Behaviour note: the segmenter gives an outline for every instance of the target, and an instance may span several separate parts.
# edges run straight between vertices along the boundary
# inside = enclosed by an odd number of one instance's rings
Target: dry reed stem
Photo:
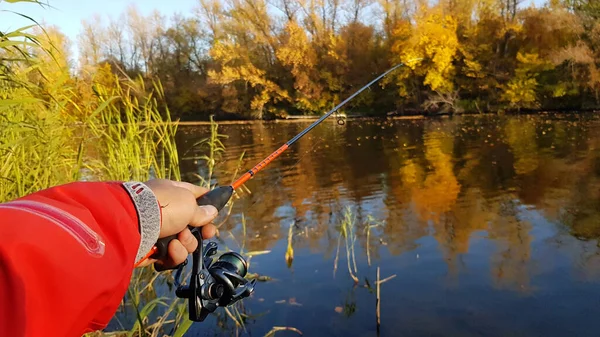
[[[263,250],[261,251],[251,251],[244,254],[245,255],[250,257],[255,256],[267,254],[271,252],[271,250]]]
[[[243,325],[239,322],[238,322],[237,318],[233,316],[233,315],[229,310],[229,308],[225,307],[224,306],[224,310],[229,317],[234,321],[237,327],[242,327]]]
[[[377,284],[376,291],[377,296],[376,303],[376,311],[377,325],[377,329],[379,332],[380,322],[380,283],[381,285],[380,278],[380,267],[377,267],[377,277],[376,286]]]
[[[370,251],[370,231],[368,226],[366,231],[367,233],[366,243],[367,257],[368,266],[371,266]]]
[[[368,221],[367,219],[367,224],[364,230],[366,233],[366,241],[367,259],[368,265],[371,266],[370,246],[370,237],[371,229],[382,225],[380,224],[375,224],[371,225],[368,223],[372,220],[370,215]]]
[[[273,336],[276,332],[281,331],[292,331],[298,333],[299,335],[303,335],[303,333],[299,330],[297,328],[291,327],[285,327],[275,326],[263,337],[268,337]]]
[[[354,270],[357,274],[357,268],[355,256],[355,249],[356,237],[354,236],[355,234],[353,236],[351,248],[352,250],[352,260],[354,268]],[[358,283],[358,278],[357,279],[356,277],[355,282]]]
[[[336,256],[334,261],[334,265],[333,276],[335,279],[335,274],[337,270],[337,268],[339,257],[339,252],[341,239],[341,235],[339,236],[338,237],[338,243],[337,247]]]
[[[359,280],[354,274],[352,271],[350,263],[350,254],[348,248],[347,251],[347,255],[348,269],[351,277],[356,284],[357,282],[358,284]]]
[[[354,274],[352,270],[351,262],[355,263],[354,264],[354,271],[357,272],[357,266],[356,268],[354,248],[355,243],[353,229],[354,221],[347,218],[350,216],[346,212],[347,216],[346,220],[344,223],[344,231],[346,239],[346,244],[347,260],[348,270],[352,279],[353,279],[356,284],[360,281]]]
[[[380,281],[377,281],[378,284],[382,284],[396,277],[396,274],[393,275],[388,277]]]

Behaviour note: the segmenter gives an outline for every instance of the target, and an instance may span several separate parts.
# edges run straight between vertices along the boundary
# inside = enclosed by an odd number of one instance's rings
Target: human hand
[[[160,265],[160,269],[172,268],[184,262],[189,254],[197,248],[198,242],[187,226],[201,227],[202,239],[212,238],[216,232],[216,228],[212,223],[219,211],[212,205],[198,206],[195,200],[210,190],[199,186],[184,182],[173,181],[165,179],[155,179],[144,183],[152,190],[162,208],[162,223],[159,238],[177,234],[177,238],[169,242],[167,258],[163,260],[149,258],[137,267],[143,267],[155,263]]]

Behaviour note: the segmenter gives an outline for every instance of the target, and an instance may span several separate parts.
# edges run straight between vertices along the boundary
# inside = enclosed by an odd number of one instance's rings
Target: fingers
[[[197,199],[208,192],[208,189],[190,183],[161,179],[157,179],[146,182],[148,186],[153,190],[161,206],[162,216],[161,231],[159,237],[165,237],[170,235],[177,234],[177,239],[171,241],[167,249],[167,257],[159,261],[145,261],[144,265],[154,262],[156,270],[163,270],[175,267],[184,262],[189,254],[194,252],[197,248],[199,243],[187,226],[200,227],[202,239],[210,239],[216,235],[216,228],[212,222],[218,215],[218,210],[212,205],[197,206]]]
[[[193,252],[197,249],[198,245],[198,241],[187,227],[185,230],[178,234],[177,241],[184,247],[187,252],[186,255]],[[212,224],[207,224],[202,229],[202,238],[207,239],[211,238],[215,235],[216,227]],[[174,248],[178,251],[181,250],[178,248]]]
[[[205,205],[196,207],[191,219],[190,218],[189,224],[194,227],[204,226],[208,224],[215,219],[218,214],[218,210],[214,206],[210,205]]]
[[[205,239],[209,239],[215,236],[217,230],[215,225],[211,223],[212,224],[205,225],[205,226],[201,228],[202,238]]]
[[[178,239],[174,239],[169,243],[168,250],[168,254],[166,260],[160,260],[155,263],[155,267],[157,271],[160,271],[176,267],[177,266],[184,262],[189,254],[185,246]]]
[[[195,251],[198,246],[198,242],[191,232],[188,228],[187,228],[178,234],[178,239],[189,254]]]
[[[194,252],[198,246],[198,242],[189,229],[186,229],[179,234],[177,239],[172,240],[169,244],[168,249],[168,254],[166,260],[157,260],[149,261],[143,265],[146,265],[155,262],[155,270],[160,271],[176,267],[185,261],[190,253]],[[215,235],[216,231],[215,225],[211,223],[202,227],[202,239],[210,239]]]

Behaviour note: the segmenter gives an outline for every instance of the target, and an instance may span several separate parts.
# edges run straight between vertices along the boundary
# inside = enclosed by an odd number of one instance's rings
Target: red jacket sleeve
[[[127,289],[142,239],[140,219],[140,207],[125,186],[121,183],[77,182],[44,190],[4,204],[0,204],[0,336],[80,336],[84,333],[104,328],[116,311]]]

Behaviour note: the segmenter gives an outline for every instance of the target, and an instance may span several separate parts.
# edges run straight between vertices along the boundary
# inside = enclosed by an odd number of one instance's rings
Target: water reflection
[[[600,250],[596,242],[600,234],[600,122],[592,116],[545,116],[511,117],[488,116],[430,120],[349,120],[343,127],[329,122],[315,129],[246,185],[253,192],[235,202],[232,215],[220,230],[233,249],[242,236],[241,216],[245,216],[245,251],[271,250],[270,254],[252,258],[252,272],[273,276],[278,281],[259,285],[256,295],[244,303],[251,311],[267,313],[249,325],[250,333],[262,335],[275,325],[292,325],[308,335],[375,335],[374,294],[364,288],[365,279],[374,282],[375,268],[380,265],[383,276],[399,275],[382,286],[382,334],[482,336],[595,335],[600,325],[592,316],[599,313]],[[300,122],[222,124],[218,129],[229,137],[223,141],[228,150],[220,161],[215,182],[228,183],[243,151],[243,168],[247,170],[309,124]],[[354,286],[346,271],[345,249],[341,248],[337,275],[333,275],[342,210],[348,205],[357,216],[356,260],[360,285]],[[205,127],[181,127],[179,134],[180,147],[193,152],[191,145],[208,134]],[[288,227],[294,223],[295,260],[289,269],[284,260]],[[194,181],[192,173],[203,174],[203,163],[185,159],[182,165],[188,180]],[[210,323],[194,326],[189,335],[203,335]],[[365,229],[369,218],[383,223],[368,233]],[[277,304],[279,300],[292,298],[303,305]],[[367,264],[367,247],[372,265]],[[208,334],[224,332],[210,329]]]

